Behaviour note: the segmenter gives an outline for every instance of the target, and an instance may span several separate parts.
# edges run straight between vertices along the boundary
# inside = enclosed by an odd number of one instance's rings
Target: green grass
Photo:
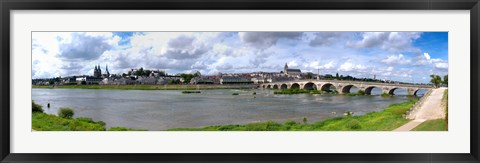
[[[271,121],[251,123],[243,125],[233,125],[211,126],[200,128],[177,128],[169,129],[169,131],[390,131],[399,127],[410,121],[402,117],[406,111],[412,107],[416,101],[414,99],[406,102],[391,105],[384,110],[379,112],[373,112],[360,116],[349,116],[332,118],[322,121],[311,123],[311,124],[292,121],[288,121],[284,123],[280,123]]]
[[[106,131],[106,123],[102,121],[95,121],[92,119],[87,117],[83,117],[73,118],[69,116],[63,117],[58,116],[44,113],[42,109],[41,110],[42,106],[37,104],[32,100],[32,129],[38,131]],[[121,127],[113,127],[108,130],[111,131],[146,131],[142,129],[136,129]],[[72,111],[71,115],[73,116],[73,110],[69,109]]]
[[[194,90],[199,89],[203,90],[218,89],[250,89],[253,87],[245,86],[239,86],[217,85],[175,85],[171,84],[169,85],[63,85],[55,86],[55,88],[77,89],[107,89],[128,90]],[[50,86],[32,86],[32,88],[53,88]]]
[[[36,112],[32,113],[32,129],[39,131],[104,131],[106,130],[105,125],[105,123],[101,121],[97,122],[94,121],[89,118],[77,118],[73,119],[63,118],[53,115],[43,113],[39,112]]]
[[[429,120],[422,123],[418,126],[411,131],[447,131],[447,124],[445,120],[443,119],[436,119],[432,120]]]
[[[383,93],[382,92],[381,97],[390,97],[393,96],[387,93]]]
[[[345,95],[350,96],[357,96],[366,95],[366,93],[364,91],[360,90],[359,91],[351,93],[348,93]]]
[[[123,127],[112,127],[107,130],[109,131],[146,131],[148,130],[140,129],[129,128]]]
[[[62,118],[55,115],[52,115],[39,112],[32,112],[32,129],[39,131],[106,131],[106,126],[105,122],[101,121],[95,121],[90,118],[85,117],[73,118]],[[147,131],[143,129],[138,129],[122,127],[112,127],[107,130],[110,131]]]

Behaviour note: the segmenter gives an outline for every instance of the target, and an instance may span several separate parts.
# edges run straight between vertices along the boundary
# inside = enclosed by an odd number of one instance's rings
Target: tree
[[[448,85],[448,75],[445,75],[443,78],[443,79],[442,83],[446,85]]]
[[[437,75],[432,74],[431,76],[430,74],[431,79],[430,81],[434,86],[438,88],[440,84],[442,81],[441,77]]]
[[[309,72],[307,72],[305,76],[307,79],[312,79],[313,77],[313,73]]]
[[[143,75],[148,76],[150,75],[152,71],[150,70],[145,70],[144,72],[145,74]]]
[[[140,68],[140,69],[136,71],[134,75],[140,76],[144,76],[144,72],[145,73],[142,66],[141,68]]]
[[[181,74],[180,76],[184,79],[184,83],[190,83],[191,79],[195,76],[192,74]]]

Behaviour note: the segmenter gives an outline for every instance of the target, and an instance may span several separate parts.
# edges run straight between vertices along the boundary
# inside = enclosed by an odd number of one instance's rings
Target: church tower
[[[98,76],[96,77],[101,77],[102,74],[101,69],[99,64],[98,67]]]
[[[286,62],[284,68],[284,73],[287,74],[288,74],[288,66]]]
[[[93,76],[97,76],[98,72],[97,66],[95,66]]]
[[[110,77],[110,74],[108,70],[108,65],[106,65],[106,71],[107,77]]]

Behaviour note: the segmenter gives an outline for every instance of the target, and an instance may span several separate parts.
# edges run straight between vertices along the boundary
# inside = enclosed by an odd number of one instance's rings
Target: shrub
[[[382,92],[381,97],[391,97],[391,95],[387,93],[383,93]]]
[[[365,95],[366,94],[365,91],[361,90],[360,90],[356,93],[359,95]]]
[[[33,99],[32,101],[32,112],[39,112],[43,113],[44,111],[42,108],[42,106],[38,104],[34,103]]]
[[[68,108],[60,108],[59,113],[58,111],[58,116],[63,118],[67,118],[69,119],[73,117],[74,113],[74,111],[72,109]]]
[[[352,129],[360,129],[361,127],[360,122],[358,120],[354,119],[350,121],[346,124],[346,126],[347,128]]]
[[[292,120],[285,122],[285,125],[292,126],[297,124],[298,123]]]

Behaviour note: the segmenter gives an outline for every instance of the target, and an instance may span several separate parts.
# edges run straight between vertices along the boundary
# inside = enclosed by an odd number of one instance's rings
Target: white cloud
[[[417,48],[413,47],[412,42],[420,37],[421,33],[417,32],[364,32],[362,35],[362,39],[358,41],[351,41],[347,43],[347,47],[360,48],[379,48],[383,50],[387,50],[393,52],[404,52],[402,51],[418,52]]]
[[[435,67],[439,69],[448,69],[448,63],[442,62],[440,63],[435,63]]]
[[[359,71],[366,70],[367,68],[366,66],[359,64],[355,64],[351,62],[353,61],[349,60],[348,61],[341,65],[338,70],[341,71],[349,72],[352,71]]]
[[[410,63],[411,61],[406,59],[404,55],[402,54],[398,54],[400,55],[393,55],[389,56],[385,59],[381,60],[381,62],[389,65],[398,64],[402,65]]]
[[[431,57],[430,56],[428,53],[423,53],[423,57],[424,56],[426,60],[430,60]]]

